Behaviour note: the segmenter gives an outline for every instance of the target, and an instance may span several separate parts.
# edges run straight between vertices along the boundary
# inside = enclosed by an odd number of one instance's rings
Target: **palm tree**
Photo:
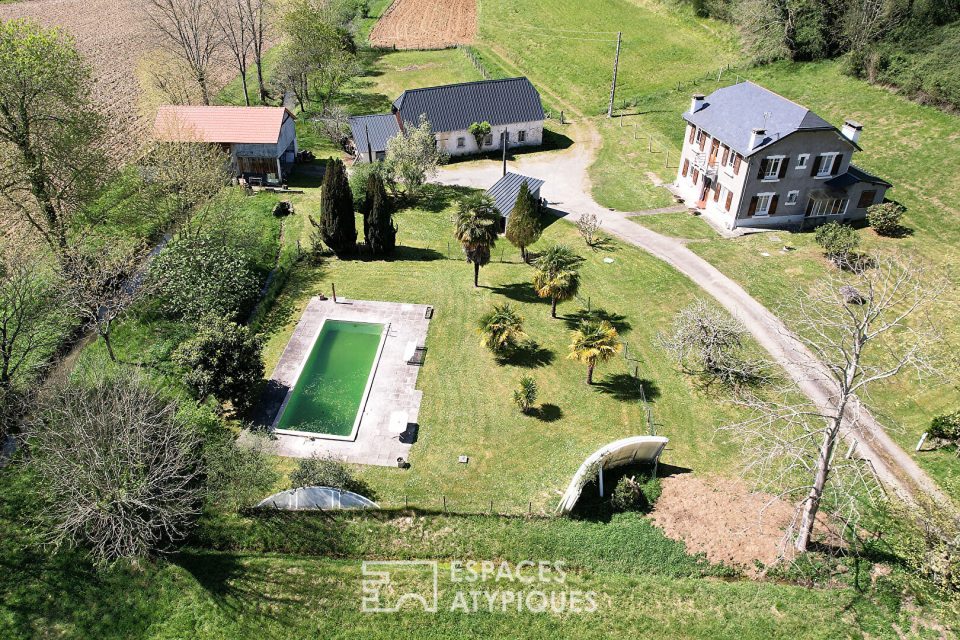
[[[568,358],[578,361],[587,365],[587,385],[593,385],[593,374],[596,364],[608,361],[621,351],[622,347],[617,331],[608,321],[587,320],[582,322],[577,330],[573,332]]]
[[[461,201],[454,219],[455,227],[455,236],[462,246],[467,260],[474,265],[474,286],[477,287],[480,267],[489,263],[491,252],[496,243],[500,215],[491,197],[486,194],[474,194]]]
[[[482,336],[481,343],[496,353],[503,353],[516,347],[527,336],[523,331],[524,318],[508,303],[494,305],[493,309],[484,314],[478,321],[478,331]]]
[[[537,294],[542,298],[550,298],[552,302],[551,313],[552,318],[557,318],[556,310],[558,302],[568,300],[574,297],[578,291],[580,283],[579,266],[583,259],[566,246],[561,244],[557,244],[547,249],[534,263],[536,270],[533,280],[533,284]]]

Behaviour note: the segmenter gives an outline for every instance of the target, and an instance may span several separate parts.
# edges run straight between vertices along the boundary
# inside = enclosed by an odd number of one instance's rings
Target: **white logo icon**
[[[438,562],[429,560],[409,561],[363,561],[362,566],[362,602],[361,611],[365,613],[395,613],[405,606],[418,606],[425,612],[434,613],[438,612],[438,579],[439,575]]]

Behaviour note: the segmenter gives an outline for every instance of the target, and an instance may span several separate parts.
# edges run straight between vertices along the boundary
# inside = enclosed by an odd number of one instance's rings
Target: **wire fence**
[[[487,69],[479,55],[473,48],[467,45],[459,45],[456,47],[465,54],[480,74],[482,78],[486,80],[493,79],[494,75]]]

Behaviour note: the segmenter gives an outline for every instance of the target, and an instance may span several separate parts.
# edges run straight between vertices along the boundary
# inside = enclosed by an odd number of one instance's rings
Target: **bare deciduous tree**
[[[191,217],[195,209],[211,201],[229,184],[232,174],[229,155],[217,146],[205,143],[180,140],[155,144],[141,162],[145,179],[148,184],[170,199],[175,210],[175,220],[183,222]]]
[[[824,504],[844,522],[853,525],[858,518],[861,498],[874,494],[879,487],[868,465],[836,451],[842,440],[849,437],[869,441],[872,427],[866,424],[861,398],[872,385],[911,369],[920,375],[935,371],[928,348],[940,338],[926,314],[943,289],[942,282],[921,265],[898,256],[878,257],[874,268],[856,267],[849,273],[830,273],[810,291],[793,296],[784,312],[794,323],[795,363],[830,391],[826,404],[794,403],[789,399],[797,394],[786,391],[776,399],[751,398],[748,402],[756,417],[726,428],[741,440],[750,469],[778,494],[798,498],[797,518],[791,530],[796,550],[807,551],[818,513]],[[860,294],[859,299],[849,303],[843,289],[852,284]]]
[[[71,250],[62,269],[66,291],[65,301],[87,327],[93,330],[103,339],[111,361],[117,361],[110,338],[114,321],[129,309],[144,291],[145,280],[143,266],[148,253],[143,246],[132,249],[116,248],[104,248],[96,252],[80,250]]]
[[[248,30],[252,49],[254,64],[256,68],[260,103],[265,103],[268,97],[268,93],[266,89],[263,68],[263,54],[265,50],[267,32],[271,25],[270,21],[272,4],[269,0],[242,0],[243,6],[246,16],[245,22]]]
[[[681,371],[699,379],[705,384],[718,381],[735,389],[762,384],[772,381],[766,363],[747,357],[744,353],[744,340],[747,333],[746,329],[732,317],[701,299],[697,299],[694,303],[683,309],[675,317],[672,334],[659,336],[660,343],[674,359]]]
[[[593,213],[580,214],[576,224],[577,228],[585,243],[592,248],[596,246],[598,242],[597,235],[602,224],[599,218]]]
[[[110,379],[101,378],[88,387],[75,382],[49,389],[28,429],[31,456],[30,463],[38,475],[37,487],[43,494],[43,513],[48,524],[46,540],[57,547],[67,545],[88,548],[97,564],[108,564],[118,559],[147,557],[162,549],[163,545],[183,538],[199,507],[199,441],[178,416],[176,403],[162,397],[138,373]]]
[[[248,9],[248,0],[220,0],[216,10],[216,21],[224,42],[229,50],[240,76],[245,104],[250,107],[247,78],[249,60],[253,47],[253,40],[254,34],[248,21],[252,18]]]
[[[17,375],[26,376],[29,383],[30,373],[43,366],[60,339],[60,335],[57,310],[59,305],[58,292],[54,284],[55,279],[40,256],[29,250],[21,238],[0,244],[0,389],[10,390]]]
[[[222,35],[217,23],[216,13],[205,0],[149,0],[149,17],[160,37],[160,43],[166,51],[183,61],[198,86],[203,104],[210,104],[210,75],[217,51],[222,42]]]

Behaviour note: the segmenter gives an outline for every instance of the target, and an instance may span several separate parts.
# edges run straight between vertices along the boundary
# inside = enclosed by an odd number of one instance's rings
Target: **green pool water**
[[[346,436],[351,434],[380,343],[383,325],[379,324],[326,320],[290,396],[289,400],[276,427],[282,429]]]

